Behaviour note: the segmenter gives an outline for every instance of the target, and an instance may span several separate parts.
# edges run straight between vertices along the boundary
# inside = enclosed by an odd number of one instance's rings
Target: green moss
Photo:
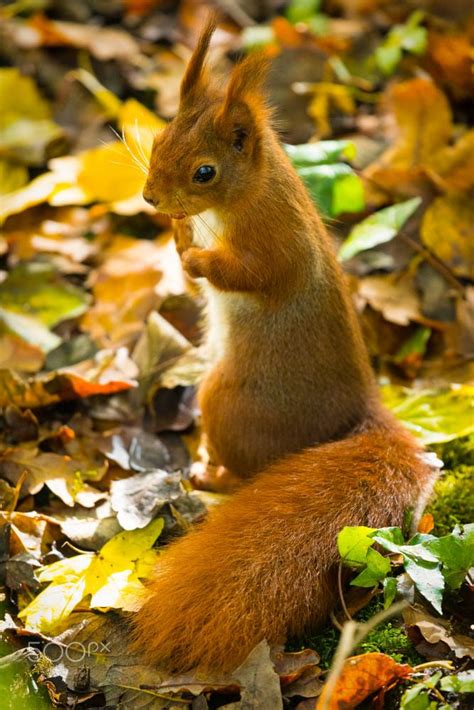
[[[373,652],[380,652],[385,653],[400,663],[407,663],[411,665],[415,665],[423,661],[406,635],[401,621],[391,619],[381,624],[364,639],[358,648],[354,650],[354,654]],[[324,669],[329,668],[338,644],[340,634],[332,625],[328,624],[317,633],[307,637],[298,644],[293,644],[290,650],[298,650],[309,647],[317,651],[321,658],[320,666]],[[355,616],[356,621],[364,622],[371,618],[383,608],[381,599],[375,599]]]
[[[440,478],[435,485],[434,497],[427,509],[434,517],[435,523],[434,534],[440,536],[450,533],[456,524],[473,522],[474,518],[474,437],[470,436],[450,442],[435,448],[437,455],[443,460],[445,467]]]
[[[423,658],[419,655],[408,638],[402,626],[397,625],[395,621],[388,621],[380,625],[367,636],[360,645],[356,651],[360,653],[379,652],[384,653],[392,657],[396,661],[400,663],[407,663],[411,665],[415,665],[422,662]]]

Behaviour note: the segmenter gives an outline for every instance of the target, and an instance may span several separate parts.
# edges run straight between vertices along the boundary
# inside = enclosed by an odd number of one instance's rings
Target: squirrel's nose
[[[156,207],[158,205],[159,201],[152,196],[151,194],[146,191],[143,192],[143,197],[146,202],[152,206]]]

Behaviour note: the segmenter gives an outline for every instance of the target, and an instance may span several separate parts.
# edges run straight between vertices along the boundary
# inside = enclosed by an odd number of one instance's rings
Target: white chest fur
[[[232,322],[236,314],[240,314],[248,310],[249,305],[248,296],[238,292],[221,291],[215,287],[206,279],[199,279],[201,287],[207,299],[207,337],[206,341],[209,357],[214,361],[221,359],[225,356],[231,333],[230,331]],[[216,247],[223,233],[223,225],[215,211],[211,209],[192,217],[193,227],[193,243],[204,249],[211,249]]]
[[[193,242],[198,246],[204,248],[212,248],[219,239],[223,231],[223,226],[221,221],[216,213],[212,208],[192,217],[193,229]]]

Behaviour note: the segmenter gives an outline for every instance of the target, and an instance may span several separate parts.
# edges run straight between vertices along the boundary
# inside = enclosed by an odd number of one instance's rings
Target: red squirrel
[[[181,670],[196,666],[203,669],[225,670],[234,669],[263,638],[274,644],[298,636],[322,623],[337,600],[334,571],[338,558],[335,536],[343,526],[364,525],[375,527],[401,525],[405,510],[421,506],[431,490],[434,474],[412,436],[382,407],[357,318],[329,237],[313,203],[280,144],[261,88],[267,64],[261,56],[252,54],[235,66],[226,87],[211,77],[205,61],[215,22],[210,20],[202,34],[182,80],[179,113],[154,139],[144,196],[159,212],[174,216],[177,247],[187,274],[202,280],[208,297],[208,344],[213,363],[198,392],[203,425],[215,482],[230,480],[242,484],[229,500],[212,510],[206,520],[166,550],[162,556],[143,607],[135,616],[133,649],[143,652],[148,661]]]

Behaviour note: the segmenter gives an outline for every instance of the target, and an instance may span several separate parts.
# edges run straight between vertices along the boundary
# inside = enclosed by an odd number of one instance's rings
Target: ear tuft
[[[217,26],[217,13],[210,13],[208,19],[200,36],[195,49],[188,64],[183,78],[181,84],[180,95],[181,101],[187,99],[201,80],[205,69],[205,62],[212,36]]]
[[[262,99],[263,86],[267,76],[270,66],[270,61],[267,55],[262,53],[252,53],[236,65],[233,71],[228,85],[226,101],[227,104],[244,100],[249,96]]]

